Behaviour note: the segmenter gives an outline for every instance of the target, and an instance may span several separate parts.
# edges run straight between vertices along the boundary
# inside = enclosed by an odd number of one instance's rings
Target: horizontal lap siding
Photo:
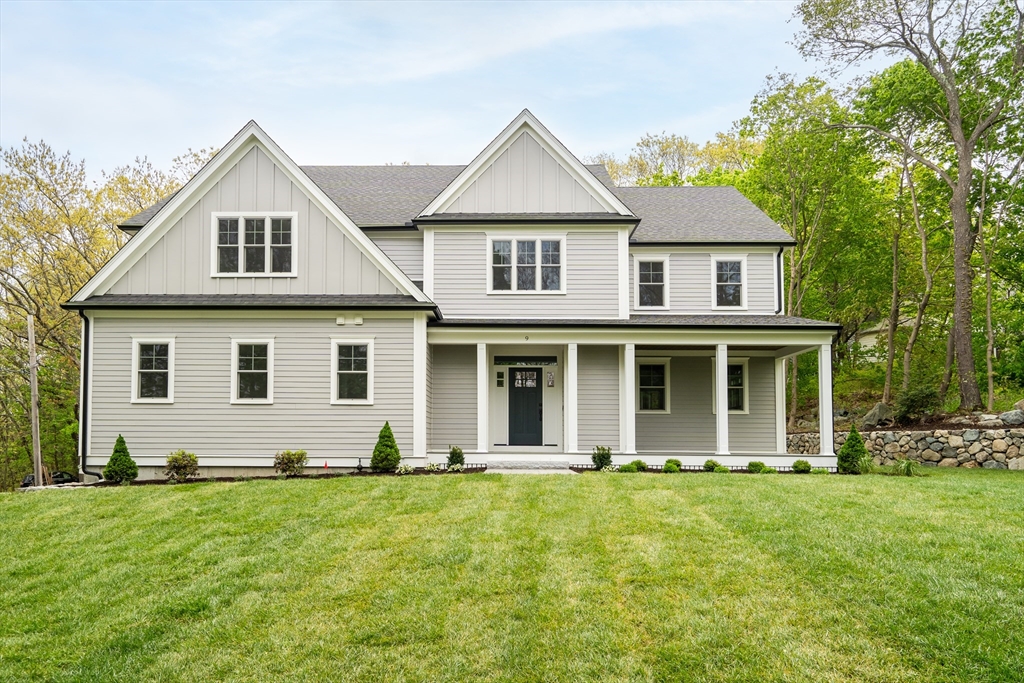
[[[736,453],[776,452],[775,370],[773,358],[763,358],[753,357],[748,360],[749,402],[749,414],[729,414],[730,451]]]
[[[582,452],[589,452],[596,446],[606,446],[618,451],[619,445],[619,375],[617,346],[582,346],[578,346],[578,382],[577,386],[578,404],[578,444]]]
[[[410,279],[419,281],[423,279],[423,243],[422,234],[416,237],[378,236],[372,236],[374,242]]]
[[[389,420],[400,448],[405,455],[412,455],[412,321],[366,318],[362,326],[351,329],[338,327],[333,319],[182,319],[168,320],[100,318],[94,321],[92,412],[90,465],[99,467],[106,460],[119,433],[124,435],[132,455],[162,458],[179,447],[203,457],[231,458],[237,466],[268,464],[278,450],[305,449],[313,463],[328,457],[370,457],[382,424]],[[330,336],[374,337],[374,406],[330,405]],[[130,404],[132,336],[156,338],[175,335],[174,404]],[[273,405],[230,405],[231,338],[275,338]]]
[[[714,280],[711,263],[711,253],[687,253],[670,254],[669,273],[670,302],[671,314],[704,314],[719,313],[712,308],[712,297]],[[742,313],[751,314],[774,314],[776,310],[775,276],[774,263],[776,255],[771,253],[751,253],[746,255],[747,265],[747,309]],[[631,254],[629,265],[630,308],[633,313],[644,313],[635,308],[634,270],[636,258],[644,258],[642,253]]]
[[[533,293],[515,294],[487,294],[490,271],[486,232],[452,232],[436,231],[434,239],[434,299],[446,317],[561,317],[615,318],[618,314],[618,260],[618,237],[615,231],[598,232],[570,231],[567,235],[565,247],[566,295],[557,295]],[[522,236],[528,239],[531,232],[524,230]],[[511,228],[507,234],[516,234]]]
[[[476,346],[462,346],[436,345],[432,349],[432,410],[431,449],[436,450],[447,450],[450,445],[456,445],[467,451],[476,450],[477,440],[477,387]]]

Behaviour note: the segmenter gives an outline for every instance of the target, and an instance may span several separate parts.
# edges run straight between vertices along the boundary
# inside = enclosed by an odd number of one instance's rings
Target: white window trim
[[[487,295],[563,295],[567,294],[566,271],[567,254],[566,249],[566,234],[560,234],[553,235],[543,234],[526,237],[519,233],[514,234],[488,234],[486,258]],[[528,242],[533,241],[536,245],[537,290],[517,290],[517,245],[519,241]],[[560,241],[560,290],[541,290],[541,241]],[[493,245],[495,241],[511,241],[512,290],[493,290]]]
[[[748,305],[747,254],[711,254],[711,306],[712,310],[723,311],[747,311]],[[726,261],[731,262],[739,261],[741,265],[741,284],[742,304],[739,306],[719,306],[717,303],[717,293],[718,289],[717,276],[717,263]]]
[[[633,254],[634,307],[634,310],[641,311],[666,311],[671,308],[670,298],[670,254]],[[640,285],[639,278],[639,266],[641,262],[663,262],[664,280],[663,286],[664,288],[664,306],[641,306],[640,302],[639,289]]]
[[[374,393],[374,338],[356,338],[340,336],[332,336],[330,349],[331,357],[331,385],[330,404],[335,405],[373,405]],[[338,358],[337,349],[338,345],[367,345],[367,399],[337,399],[338,383]]]
[[[730,409],[728,414],[749,414],[750,405],[749,398],[749,384],[750,380],[749,365],[749,358],[728,357],[728,365],[743,365],[744,410],[738,410]],[[715,381],[716,376],[716,359],[711,357],[712,369],[712,415],[717,414],[716,404],[717,390],[717,385]]]
[[[634,361],[636,382],[635,389],[635,412],[639,414],[671,414],[671,357],[659,357],[637,356]],[[662,410],[642,410],[640,407],[641,403],[640,398],[640,371],[639,369],[641,364],[646,365],[663,365],[665,368],[665,408]]]
[[[274,392],[274,338],[239,338],[231,337],[231,404],[252,405],[266,405],[273,404]],[[238,388],[238,348],[240,344],[266,344],[268,348],[268,363],[267,368],[268,376],[267,399],[240,399],[237,394]]]
[[[174,377],[175,337],[149,338],[136,337],[132,336],[132,366],[131,389],[131,403],[173,404],[174,400]],[[169,345],[168,354],[168,394],[166,398],[143,398],[138,395],[139,349],[140,344],[165,344]]]
[[[281,212],[254,211],[250,212],[211,212],[211,278],[292,278],[297,277],[298,212]],[[291,218],[291,246],[292,250],[291,271],[286,273],[269,272],[255,273],[248,273],[241,270],[244,266],[244,222],[245,218],[262,218],[266,220],[265,237],[265,266],[268,270],[271,266],[271,218]],[[239,222],[239,273],[222,273],[218,271],[218,240],[219,226],[218,221],[222,218],[236,218]]]

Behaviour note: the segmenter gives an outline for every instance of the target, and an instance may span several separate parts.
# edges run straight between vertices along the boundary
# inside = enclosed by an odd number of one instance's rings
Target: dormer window
[[[223,277],[256,277],[295,276],[293,252],[297,214],[293,212],[281,213],[265,214],[234,214],[214,213],[213,220],[214,254],[213,275]]]
[[[490,238],[489,243],[490,268],[488,293],[516,292],[523,293],[564,293],[564,237],[521,239]]]

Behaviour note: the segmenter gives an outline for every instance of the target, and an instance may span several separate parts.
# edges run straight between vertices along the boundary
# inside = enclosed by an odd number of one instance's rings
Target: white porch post
[[[716,349],[715,378],[717,450],[716,455],[729,455],[728,398],[728,388],[727,384],[728,372],[728,348],[726,344],[717,344]]]
[[[427,453],[427,342],[426,313],[417,313],[413,320],[414,331],[413,364],[413,457],[426,457]]]
[[[786,411],[786,379],[785,366],[786,360],[782,358],[775,358],[775,400],[776,450],[778,454],[785,454],[787,450]]]
[[[834,455],[834,441],[832,373],[831,350],[831,344],[823,344],[818,348],[819,371],[818,375],[819,391],[818,413],[820,444],[820,454],[829,456]]]
[[[489,429],[489,370],[487,360],[487,344],[480,342],[477,346],[477,451],[481,453],[488,453]]]
[[[635,344],[628,343],[624,345],[623,359],[625,408],[623,418],[623,422],[620,426],[620,430],[625,434],[625,454],[636,454],[636,435],[635,431],[636,421],[636,393],[635,358]]]
[[[569,343],[567,347],[565,379],[565,430],[566,434],[565,447],[567,453],[575,453],[579,450],[578,441],[578,343]]]

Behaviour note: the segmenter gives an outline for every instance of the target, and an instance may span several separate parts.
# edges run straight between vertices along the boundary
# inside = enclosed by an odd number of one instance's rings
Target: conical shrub
[[[840,473],[849,474],[861,474],[860,463],[862,458],[868,455],[864,442],[855,425],[851,425],[851,431],[837,454],[837,468]]]
[[[129,454],[123,435],[118,435],[112,455],[102,473],[104,479],[119,483],[128,483],[135,480],[138,476],[138,466]]]
[[[387,421],[379,434],[378,440],[373,452],[371,460],[371,469],[374,471],[393,471],[401,463],[401,456],[391,428]]]

